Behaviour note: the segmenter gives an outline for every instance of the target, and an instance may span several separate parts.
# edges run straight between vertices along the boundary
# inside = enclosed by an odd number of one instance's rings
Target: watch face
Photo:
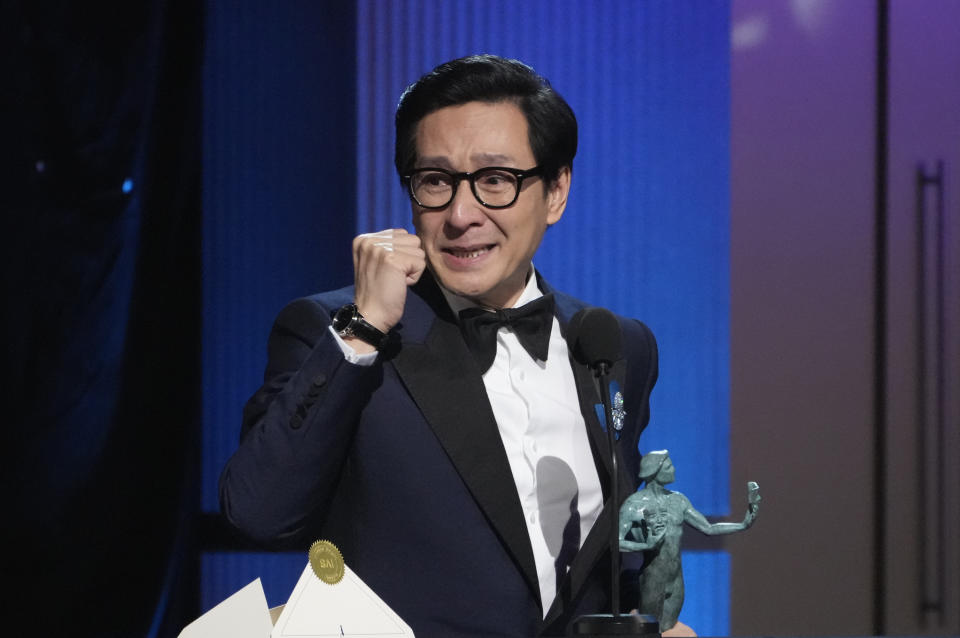
[[[347,329],[354,319],[356,311],[356,306],[353,304],[348,304],[338,309],[332,320],[332,326],[334,330],[341,334]]]

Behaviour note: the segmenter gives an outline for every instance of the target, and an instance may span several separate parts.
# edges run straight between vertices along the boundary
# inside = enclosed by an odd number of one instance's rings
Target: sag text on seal
[[[309,562],[316,576],[322,581],[330,585],[337,584],[344,577],[344,559],[338,548],[328,540],[318,540],[311,545],[309,552]]]

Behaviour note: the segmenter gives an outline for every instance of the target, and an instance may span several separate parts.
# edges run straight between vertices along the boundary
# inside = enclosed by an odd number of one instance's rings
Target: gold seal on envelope
[[[311,545],[309,552],[309,562],[316,576],[322,581],[328,584],[337,584],[344,577],[344,560],[340,551],[332,542],[324,540],[318,540]]]

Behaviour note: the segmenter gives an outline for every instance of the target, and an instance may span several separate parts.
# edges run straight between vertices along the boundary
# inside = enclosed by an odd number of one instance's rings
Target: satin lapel
[[[567,343],[570,354],[570,361],[577,389],[581,412],[584,419],[605,499],[608,495],[612,468],[607,435],[598,418],[595,406],[601,401],[597,382],[592,371],[586,363],[578,361],[573,355],[573,344]],[[555,292],[557,316],[563,335],[567,338],[567,325],[574,314],[584,307],[568,296]],[[613,366],[610,377],[623,389],[625,363],[621,360]],[[541,278],[538,283],[544,292],[550,289],[549,285]]]
[[[604,498],[605,500],[609,493],[610,478],[612,470],[608,439],[597,416],[595,405],[600,402],[600,398],[595,377],[588,366],[577,361],[571,356],[570,362],[573,370],[582,414],[584,418],[592,450],[597,467]]]
[[[392,362],[403,382],[478,504],[520,568],[535,596],[539,598],[539,588],[533,552],[510,467],[479,370],[465,343],[446,303],[433,281],[429,280],[416,288],[421,297],[408,296],[408,309],[404,323],[408,326],[430,326],[420,335],[418,330],[403,330],[403,344]]]
[[[572,609],[580,591],[601,558],[609,560],[611,505],[609,500],[612,466],[607,435],[598,418],[595,407],[601,400],[594,374],[585,363],[576,360],[572,353],[572,344],[568,343],[571,354],[570,361],[576,382],[581,411],[585,421],[604,496],[604,506],[597,520],[573,561],[554,602],[544,620],[544,627],[548,626],[566,610]],[[575,312],[584,306],[573,303],[566,295],[556,294],[558,319],[565,337],[567,325]],[[623,471],[622,461],[619,465],[620,501],[624,500],[632,490],[632,483]],[[619,361],[612,367],[611,378],[624,388],[625,362]],[[540,283],[541,290],[547,291],[549,287],[541,278]],[[592,610],[603,613],[610,610]],[[619,512],[619,503],[616,508]]]

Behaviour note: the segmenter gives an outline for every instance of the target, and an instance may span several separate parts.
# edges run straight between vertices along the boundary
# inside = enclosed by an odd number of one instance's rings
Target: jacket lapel
[[[462,338],[458,325],[432,277],[426,272],[408,297],[403,323],[399,327],[402,338],[402,346],[392,361],[400,377],[478,504],[520,568],[535,597],[539,598],[539,588],[533,552],[509,464],[479,369]]]
[[[573,355],[573,344],[568,341],[568,349],[570,353],[570,362],[576,384],[581,411],[587,431],[605,500],[609,493],[612,465],[607,434],[597,415],[597,406],[601,401],[598,382],[586,362],[577,360]],[[568,338],[567,327],[574,314],[586,306],[571,297],[551,290],[549,285],[541,278],[538,283],[544,292],[555,292],[557,317],[564,337]],[[624,388],[626,364],[622,359],[613,365],[609,377],[611,382],[615,382],[620,388]],[[626,478],[625,488],[633,490],[632,482],[627,475],[623,473],[621,463],[621,486]]]
[[[573,344],[568,341],[568,348],[571,353],[570,360],[577,388],[578,395],[604,497],[604,505],[596,522],[576,555],[551,607],[544,620],[544,627],[548,627],[562,615],[574,608],[579,593],[601,559],[609,560],[611,505],[609,500],[612,465],[608,436],[597,415],[596,405],[601,402],[598,383],[586,362],[578,361],[573,355]],[[558,317],[564,336],[568,337],[566,330],[572,316],[584,306],[566,295],[555,293]],[[634,489],[633,483],[623,470],[622,460],[619,464],[619,495],[622,502]],[[612,367],[610,378],[618,383],[620,388],[624,388],[625,362],[620,360]],[[540,288],[546,293],[550,286],[540,279]],[[609,580],[609,570],[602,570],[606,575]],[[610,610],[594,610],[598,612],[607,612]],[[615,508],[619,512],[619,503]]]

